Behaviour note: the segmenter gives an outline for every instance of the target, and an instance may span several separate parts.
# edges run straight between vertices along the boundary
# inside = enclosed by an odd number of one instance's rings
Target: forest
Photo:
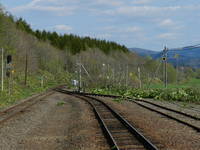
[[[73,54],[79,53],[79,52],[87,50],[89,48],[97,48],[104,52],[108,54],[110,52],[114,50],[116,51],[116,50],[124,52],[127,52],[128,50],[123,44],[123,46],[118,44],[114,42],[111,42],[104,40],[93,39],[89,37],[82,37],[75,35],[72,34],[68,35],[67,34],[61,35],[55,32],[51,32],[43,30],[43,31],[38,30],[34,31],[31,29],[30,25],[26,23],[26,21],[21,18],[20,18],[15,21],[11,15],[11,20],[13,20],[17,27],[19,29],[33,35],[37,37],[38,40],[46,42],[48,41],[53,46],[61,50],[65,50],[69,51]]]

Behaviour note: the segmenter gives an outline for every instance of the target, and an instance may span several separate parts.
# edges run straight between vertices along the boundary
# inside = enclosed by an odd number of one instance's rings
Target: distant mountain
[[[141,56],[152,56],[150,57],[155,56],[160,52],[158,52],[154,51],[140,48],[129,48],[129,50],[134,52]]]
[[[173,64],[174,64],[175,66],[178,61],[179,66],[189,66],[195,68],[200,68],[200,47],[185,47],[181,48],[175,49],[170,49],[168,52],[168,61]],[[162,53],[161,51],[159,52],[137,48],[130,48],[130,50],[136,53],[141,56],[150,56],[154,59],[158,59],[162,57]],[[175,55],[179,56],[177,57],[179,58],[175,58]]]

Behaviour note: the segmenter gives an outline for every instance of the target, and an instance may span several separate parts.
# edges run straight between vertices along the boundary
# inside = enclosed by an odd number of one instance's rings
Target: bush
[[[140,98],[152,98],[156,100],[176,101],[194,102],[199,103],[200,101],[200,89],[196,88],[178,88],[176,89],[138,89],[127,89],[129,90],[121,89],[123,90],[117,89],[110,89],[112,90],[104,89],[94,89],[91,93],[104,94],[119,95],[123,97]]]

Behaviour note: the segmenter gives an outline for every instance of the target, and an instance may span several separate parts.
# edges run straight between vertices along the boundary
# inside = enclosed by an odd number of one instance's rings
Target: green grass
[[[191,79],[187,81],[180,83],[178,83],[168,84],[167,88],[169,89],[176,88],[188,88],[193,87],[193,88],[195,87],[200,88],[200,79],[193,79],[195,78]],[[160,84],[156,84],[144,85],[143,87],[144,89],[148,88],[153,89],[160,89],[165,88],[163,83],[158,83]]]
[[[56,105],[58,106],[62,106],[66,103],[62,101],[59,101],[59,103],[58,101]]]
[[[64,78],[57,78],[53,75],[48,72],[44,71],[40,74],[36,74],[28,77],[28,79],[27,86],[24,85],[24,76],[20,74],[15,75],[13,78],[11,94],[9,96],[8,87],[8,82],[6,78],[5,83],[5,89],[2,93],[2,91],[0,91],[0,109],[4,108],[10,105],[14,104],[18,101],[31,96],[37,93],[43,92],[50,88],[54,87],[61,84],[69,82],[69,78],[67,78],[67,75],[61,75],[66,77]],[[42,73],[44,80],[44,85],[45,86],[41,87],[41,75]]]

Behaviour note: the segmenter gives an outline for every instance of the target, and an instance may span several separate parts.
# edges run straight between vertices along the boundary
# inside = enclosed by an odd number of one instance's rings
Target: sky
[[[0,4],[2,4],[5,9],[17,18],[22,17],[30,24],[33,29],[36,29],[52,31],[56,31],[61,34],[65,33],[70,34],[70,33],[82,36],[88,36],[100,39],[104,39],[122,44],[129,48],[135,47],[149,49],[158,51],[163,49],[165,45],[169,48],[174,48],[198,44],[200,44],[200,0],[0,0]]]

